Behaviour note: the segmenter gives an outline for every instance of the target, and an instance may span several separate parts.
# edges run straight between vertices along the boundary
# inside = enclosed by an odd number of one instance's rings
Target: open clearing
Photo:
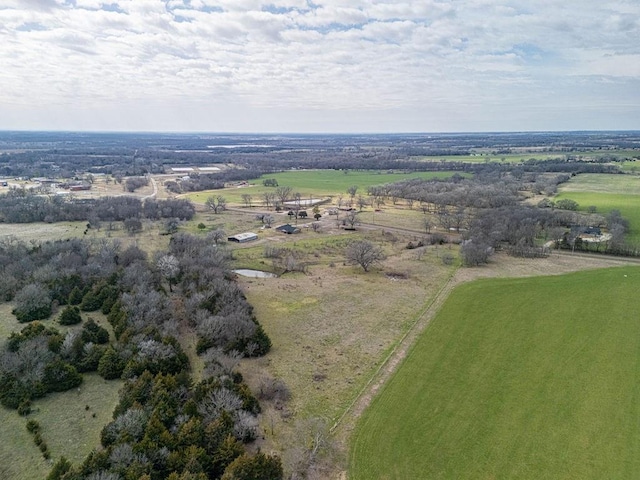
[[[612,174],[581,174],[572,178],[566,183],[561,185],[561,192],[584,192],[621,194],[640,195],[640,176]]]
[[[578,202],[580,210],[584,211],[590,206],[596,206],[598,213],[605,214],[615,209],[620,211],[623,217],[629,221],[630,229],[626,236],[628,241],[634,243],[640,243],[640,176],[624,175],[582,174],[573,178],[567,183],[562,185],[555,200],[566,198]]]
[[[0,406],[0,423],[2,427],[0,446],[0,477],[4,480],[29,480],[46,477],[53,463],[63,455],[73,462],[81,462],[91,450],[99,446],[101,429],[109,422],[118,399],[118,392],[122,381],[106,381],[94,373],[83,375],[83,383],[79,388],[69,392],[55,393],[33,401],[33,413],[26,418],[18,415],[16,411]],[[18,322],[11,313],[12,304],[2,303],[0,307],[0,345],[4,344],[11,332],[18,331],[27,326]],[[36,419],[42,427],[42,436],[51,451],[51,461],[44,460],[32,437],[26,430],[27,419]],[[91,318],[110,331],[112,330],[104,315],[99,312],[82,313],[83,320]],[[56,314],[41,323],[64,332],[71,329],[80,329],[82,325],[62,326],[55,322]]]
[[[266,192],[275,192],[275,187],[263,187],[262,182],[264,178],[276,179],[280,186],[291,186],[294,191],[307,198],[311,195],[318,197],[343,195],[346,201],[348,197],[346,192],[349,187],[358,186],[357,195],[366,196],[368,187],[390,183],[412,178],[444,178],[451,177],[455,172],[450,171],[436,172],[396,173],[382,173],[378,171],[351,171],[347,172],[338,170],[302,170],[270,174],[251,181],[252,186],[230,187],[220,190],[192,193],[183,196],[197,203],[203,204],[209,196],[223,195],[231,204],[245,204],[242,195],[247,194],[251,195],[254,205],[262,205],[262,194]]]
[[[635,296],[640,284],[640,267],[626,267],[547,277],[484,280],[463,285],[454,291],[397,372],[363,416],[353,437],[350,463],[352,479],[461,478],[635,478],[640,467],[638,422],[640,344]]]
[[[28,480],[45,478],[54,462],[63,455],[73,462],[79,463],[95,448],[100,445],[100,431],[110,420],[118,399],[118,391],[123,382],[117,381],[106,381],[96,374],[85,374],[82,385],[74,391],[53,394],[33,402],[34,412],[27,418],[19,416],[15,411],[0,407],[0,422],[2,426],[2,442],[0,442],[0,478],[8,480]],[[51,451],[51,461],[44,460],[32,437],[26,430],[27,419],[36,419],[42,427],[42,436]]]
[[[276,421],[273,429],[271,418],[293,414],[295,418],[322,417],[330,424],[337,420],[369,379],[396,342],[415,320],[424,306],[451,274],[453,268],[442,265],[439,255],[448,249],[430,249],[421,260],[416,260],[414,251],[402,251],[402,246],[382,241],[386,251],[393,255],[385,263],[385,268],[365,273],[360,269],[337,262],[344,248],[340,238],[328,236],[325,242],[296,242],[317,263],[309,268],[309,274],[288,274],[279,278],[263,279],[239,278],[260,323],[273,341],[272,351],[264,358],[243,361],[242,371],[250,384],[256,385],[263,374],[280,378],[292,389],[293,397],[285,412],[269,410],[263,416],[267,445],[281,446],[287,442],[290,424]],[[381,242],[380,234],[368,234],[367,238]],[[246,253],[237,261],[244,264],[247,260]]]

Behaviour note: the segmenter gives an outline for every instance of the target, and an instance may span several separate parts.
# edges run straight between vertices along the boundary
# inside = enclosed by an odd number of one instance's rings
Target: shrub
[[[557,208],[565,210],[575,211],[577,210],[579,206],[577,202],[573,200],[569,199],[560,199],[555,204]]]
[[[78,386],[82,383],[82,377],[73,366],[59,359],[48,364],[45,369],[44,375],[45,377],[44,381],[48,391],[57,392],[65,391]]]
[[[100,376],[107,380],[120,378],[124,370],[125,364],[113,347],[109,346],[100,359],[97,370]]]
[[[82,331],[81,337],[84,342],[87,343],[89,342],[97,344],[105,344],[109,342],[109,332],[104,328],[98,325],[93,319],[89,319],[85,324]]]
[[[63,455],[54,465],[50,473],[46,478],[46,480],[61,480],[65,474],[71,470],[72,465]]]
[[[95,311],[101,308],[102,304],[102,300],[91,290],[85,294],[80,305],[80,310],[89,312]]]
[[[29,399],[25,399],[19,405],[17,410],[19,415],[24,416],[28,415],[31,411],[31,402]]]
[[[23,323],[48,318],[51,314],[51,299],[48,290],[42,286],[37,284],[29,284],[17,293],[15,297],[16,306],[12,312],[16,317],[18,321]]]
[[[78,305],[82,302],[83,294],[82,290],[78,287],[76,285],[70,293],[68,301],[69,305]]]
[[[33,434],[40,432],[41,428],[39,422],[36,420],[32,419],[28,421],[27,420],[26,427],[27,431]]]
[[[453,265],[454,261],[454,257],[453,254],[447,252],[442,255],[441,258],[443,264],[448,266]]]
[[[283,472],[280,459],[276,456],[269,456],[261,453],[251,456],[245,453],[237,458],[227,466],[221,480],[246,480],[261,479],[278,480],[283,478]]]
[[[82,321],[80,313],[80,309],[76,306],[67,306],[62,312],[59,317],[58,322],[62,325],[72,325],[80,323]]]

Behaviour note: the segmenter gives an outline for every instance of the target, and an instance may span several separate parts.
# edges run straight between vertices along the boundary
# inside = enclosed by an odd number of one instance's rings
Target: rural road
[[[158,188],[156,180],[152,177],[150,177],[151,183],[152,183],[153,191],[152,193],[143,197],[142,198],[143,201],[150,198],[154,198],[156,197],[158,192]]]

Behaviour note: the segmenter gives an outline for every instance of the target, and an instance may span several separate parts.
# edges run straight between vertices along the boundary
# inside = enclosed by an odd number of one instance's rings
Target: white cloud
[[[340,0],[193,0],[75,0],[75,4],[61,0],[6,0],[0,8],[0,128],[41,128],[42,117],[27,112],[48,111],[47,119],[60,107],[68,128],[77,128],[201,130],[267,130],[271,128],[379,130],[436,130],[521,128],[537,128],[546,121],[550,129],[570,123],[569,110],[577,128],[597,124],[604,128],[638,128],[638,117],[629,108],[640,103],[640,14],[640,4],[633,0],[608,2],[540,0],[529,4],[513,0],[400,1]],[[582,106],[586,116],[599,120],[574,120]],[[605,87],[604,78],[615,82],[615,89]],[[615,117],[628,123],[608,126]],[[520,120],[511,123],[504,118],[510,115]],[[547,115],[552,110],[563,118]]]

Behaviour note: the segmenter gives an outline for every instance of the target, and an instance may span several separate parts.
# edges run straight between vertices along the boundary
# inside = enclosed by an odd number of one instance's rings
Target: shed
[[[289,224],[285,224],[278,227],[276,227],[276,231],[283,232],[281,233],[289,234],[300,233],[300,229]]]
[[[245,232],[228,237],[228,241],[232,242],[243,243],[253,241],[258,239],[258,235],[252,232]]]

